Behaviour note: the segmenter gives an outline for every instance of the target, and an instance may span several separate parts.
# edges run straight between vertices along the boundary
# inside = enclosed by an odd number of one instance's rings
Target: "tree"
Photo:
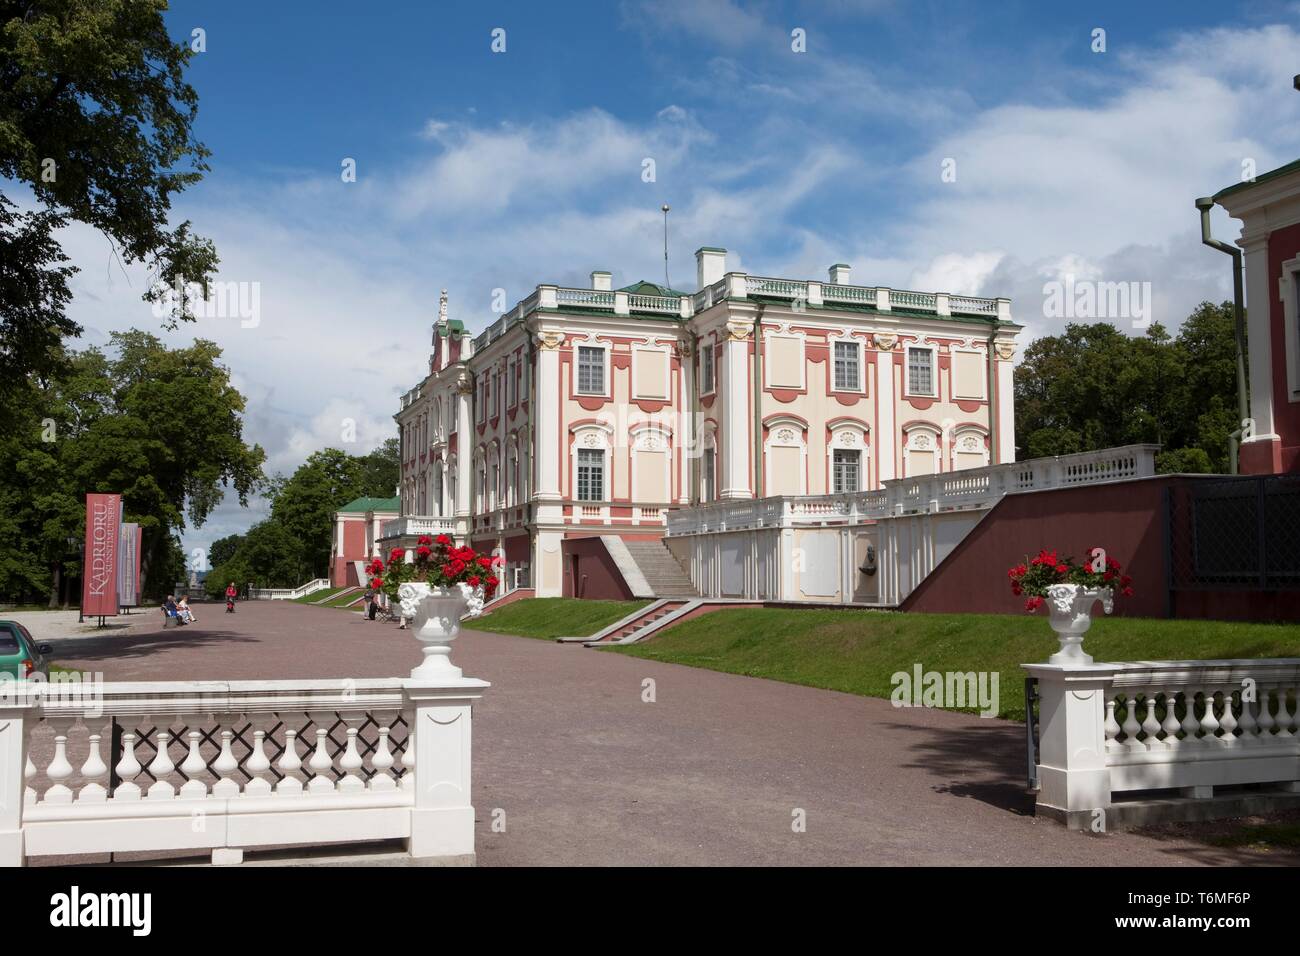
[[[361,494],[372,497],[387,498],[393,497],[400,480],[400,441],[395,437],[391,437],[370,453],[360,457],[362,472],[361,476],[362,488]]]
[[[14,418],[13,412],[28,374],[47,377],[54,372],[62,357],[62,337],[79,334],[80,328],[63,313],[71,297],[67,281],[76,270],[64,264],[67,260],[51,233],[58,219],[47,212],[15,213],[13,204],[0,193],[0,407],[1,425],[12,426]]]
[[[1141,442],[1159,443],[1164,451],[1157,463],[1162,470],[1228,470],[1227,437],[1235,421],[1235,344],[1231,302],[1219,305],[1201,304],[1172,339],[1161,325],[1153,323],[1142,337],[1129,337],[1110,324],[1069,324],[1061,335],[1040,338],[1029,345],[1015,375],[1017,434],[1022,438],[1022,458],[1034,458]]]
[[[327,573],[332,536],[331,514],[349,501],[364,495],[366,491],[366,468],[362,459],[333,448],[328,448],[312,454],[282,486],[272,503],[272,516],[289,534],[297,544],[304,569],[310,576],[323,576]]]
[[[210,567],[215,567],[226,562],[235,555],[244,539],[243,535],[235,534],[218,539],[211,544],[208,555],[208,563]]]
[[[180,277],[205,287],[218,262],[213,244],[192,234],[189,221],[172,227],[169,216],[173,196],[202,178],[209,152],[193,135],[198,96],[183,75],[194,52],[188,45],[171,41],[162,14],[167,8],[166,0],[0,0],[0,178],[25,184],[44,211],[25,225],[45,238],[32,243],[14,268],[30,272],[44,261],[41,248],[56,228],[71,220],[88,224],[106,235],[127,262],[145,262],[156,277],[173,286]],[[0,299],[7,320],[32,327],[34,335],[51,323],[66,323],[59,301],[49,298],[40,318]],[[192,317],[182,297],[171,314],[171,323]],[[166,301],[158,283],[144,293],[149,301]]]
[[[262,479],[263,449],[245,444],[242,433],[243,396],[229,383],[229,371],[219,363],[220,349],[201,339],[188,348],[168,349],[151,334],[132,332],[112,336],[112,355],[93,348],[66,355],[60,371],[47,382],[25,380],[15,428],[0,434],[0,529],[6,533],[4,551],[0,555],[0,594],[58,599],[61,579],[77,571],[72,556],[84,531],[84,495],[95,490],[121,492],[126,520],[140,522],[143,533],[141,564],[144,591],[154,595],[166,592],[184,568],[178,537],[189,522],[200,526],[228,489],[244,504]]]

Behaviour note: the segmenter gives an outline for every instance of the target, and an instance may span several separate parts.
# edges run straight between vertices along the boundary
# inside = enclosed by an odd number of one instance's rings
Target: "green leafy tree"
[[[366,493],[366,470],[363,460],[337,449],[329,448],[314,453],[283,483],[272,504],[272,516],[286,531],[296,543],[303,566],[311,576],[323,576],[327,573],[332,536],[331,515],[342,505]]]
[[[393,497],[400,480],[400,443],[396,437],[391,437],[369,454],[360,457],[361,467],[362,494],[366,496],[385,498]]]
[[[25,383],[16,426],[0,434],[0,507],[6,512],[0,528],[7,532],[0,555],[0,593],[10,597],[62,599],[62,581],[78,571],[74,556],[84,532],[84,495],[89,492],[121,492],[126,520],[139,522],[143,531],[141,566],[144,592],[153,597],[167,592],[185,569],[178,538],[189,522],[199,527],[227,491],[233,491],[243,504],[262,478],[263,449],[245,444],[242,431],[243,396],[231,385],[216,345],[200,340],[186,348],[170,349],[147,333],[132,332],[113,336],[110,354],[94,348],[67,355],[61,371],[45,382],[31,376]]]
[[[1231,304],[1201,304],[1186,321],[1175,338],[1155,323],[1142,336],[1130,337],[1108,323],[1069,324],[1061,335],[1040,338],[1029,345],[1015,375],[1016,418],[1022,458],[1041,457],[1142,442],[1159,443],[1163,451],[1157,462],[1162,471],[1228,471],[1228,434],[1235,426],[1235,344]]]
[[[194,51],[169,37],[164,19],[166,0],[0,0],[0,178],[25,185],[44,212],[23,224],[34,237],[13,266],[28,273],[50,261],[47,248],[54,230],[70,220],[89,224],[109,238],[125,262],[144,262],[161,281],[173,285],[180,277],[205,287],[218,262],[213,244],[192,234],[188,221],[174,226],[169,221],[172,198],[206,173],[208,150],[193,136],[198,96],[183,76]],[[41,337],[40,329],[52,323],[64,334],[75,334],[62,314],[62,302],[47,296],[39,317],[0,299],[7,320],[26,326],[25,336]],[[170,324],[192,317],[182,296],[170,314]],[[147,300],[164,301],[157,283],[144,293]]]
[[[244,535],[231,535],[216,540],[211,544],[208,554],[208,562],[211,567],[215,567],[226,562],[234,556],[244,539]]]

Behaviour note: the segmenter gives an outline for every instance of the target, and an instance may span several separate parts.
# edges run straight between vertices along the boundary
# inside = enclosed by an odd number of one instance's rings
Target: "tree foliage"
[[[1232,303],[1201,303],[1172,338],[1160,324],[1152,324],[1141,337],[1130,337],[1108,323],[1069,324],[1061,335],[1039,338],[1029,345],[1015,375],[1016,427],[1022,460],[1142,442],[1159,443],[1163,448],[1157,463],[1161,471],[1228,472],[1228,434],[1236,428],[1235,332]]]
[[[244,503],[262,479],[263,449],[245,443],[242,431],[243,396],[230,384],[228,370],[219,363],[220,351],[213,343],[198,339],[190,347],[171,349],[146,332],[113,334],[108,352],[93,348],[67,355],[58,373],[43,381],[33,376],[22,380],[15,425],[0,436],[0,594],[12,599],[59,598],[59,580],[80,571],[72,557],[84,535],[84,498],[88,492],[121,492],[126,520],[140,522],[143,532],[141,564],[145,594],[165,594],[183,568],[179,539],[187,525],[200,526],[229,489]]]
[[[172,197],[203,177],[209,152],[193,135],[199,97],[183,76],[193,53],[189,45],[171,40],[164,21],[165,0],[0,0],[0,178],[25,184],[46,213],[31,224],[46,233],[71,220],[91,225],[109,238],[126,262],[145,262],[155,276],[171,284],[178,276],[205,285],[218,263],[213,244],[193,234],[187,221],[174,226],[169,221]],[[182,305],[171,321],[191,318]],[[144,298],[158,300],[157,289],[151,286]]]
[[[291,476],[278,475],[268,481],[264,492],[271,505],[271,517],[253,526],[245,535],[226,537],[213,544],[209,556],[214,567],[206,582],[208,592],[217,597],[232,579],[241,587],[250,582],[258,587],[294,587],[314,578],[328,576],[334,523],[331,517],[345,504],[359,497],[392,498],[400,475],[398,443],[394,437],[366,455],[355,456],[331,447],[313,453]]]

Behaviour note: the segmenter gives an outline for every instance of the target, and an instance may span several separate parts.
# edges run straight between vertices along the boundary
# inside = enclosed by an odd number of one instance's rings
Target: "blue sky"
[[[619,284],[662,277],[660,203],[672,204],[671,278],[678,288],[694,289],[693,249],[716,244],[731,250],[730,265],[758,274],[821,277],[832,262],[849,262],[856,283],[1010,297],[1025,340],[1061,327],[1043,314],[1043,282],[1065,276],[1152,283],[1156,319],[1174,326],[1199,300],[1230,295],[1225,258],[1200,246],[1193,200],[1238,180],[1245,158],[1264,171],[1300,156],[1300,95],[1290,87],[1300,64],[1300,5],[1293,3],[917,3],[900,0],[829,0],[823,3],[629,2],[605,4],[355,3],[176,3],[166,18],[175,38],[204,29],[207,49],[196,57],[189,76],[200,96],[199,136],[213,152],[211,174],[177,201],[175,212],[218,243],[223,279],[259,283],[261,311],[257,327],[210,318],[166,336],[180,343],[197,335],[217,340],[249,401],[247,433],[269,450],[271,471],[287,471],[327,444],[363,452],[391,434],[397,396],[420,379],[439,288],[450,289],[452,314],[476,330],[493,320],[492,291],[501,287],[511,305],[539,283],[585,284],[592,269],[609,269]],[[113,329],[158,326],[140,297],[144,273],[114,266],[101,236],[73,228],[64,238],[78,266],[73,313],[97,344]],[[185,542],[192,548],[246,526],[263,513],[226,504]],[[357,182],[341,182],[340,162],[357,162]],[[1237,224],[1217,213],[1214,228],[1230,239]],[[358,424],[355,444],[340,442],[345,418]],[[490,51],[494,28],[505,29],[506,52]],[[806,53],[790,50],[795,28],[806,30]],[[956,182],[940,179],[943,160],[956,160]],[[1106,30],[1106,52],[1090,49],[1095,28]],[[656,182],[642,182],[644,159],[655,160]]]

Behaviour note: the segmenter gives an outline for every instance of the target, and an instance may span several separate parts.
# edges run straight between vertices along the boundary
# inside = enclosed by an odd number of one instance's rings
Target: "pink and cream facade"
[[[384,539],[408,541],[420,533],[444,531],[506,558],[506,587],[531,586],[542,596],[564,590],[563,540],[592,535],[661,537],[667,511],[729,499],[857,493],[881,488],[884,481],[1014,461],[1012,375],[1016,333],[1008,301],[852,285],[847,265],[832,266],[827,281],[766,278],[726,270],[724,249],[697,251],[697,292],[685,294],[646,282],[615,290],[608,272],[593,272],[590,289],[542,285],[473,341],[440,307],[428,377],[404,396],[397,419],[402,439],[401,516],[385,526]]]

